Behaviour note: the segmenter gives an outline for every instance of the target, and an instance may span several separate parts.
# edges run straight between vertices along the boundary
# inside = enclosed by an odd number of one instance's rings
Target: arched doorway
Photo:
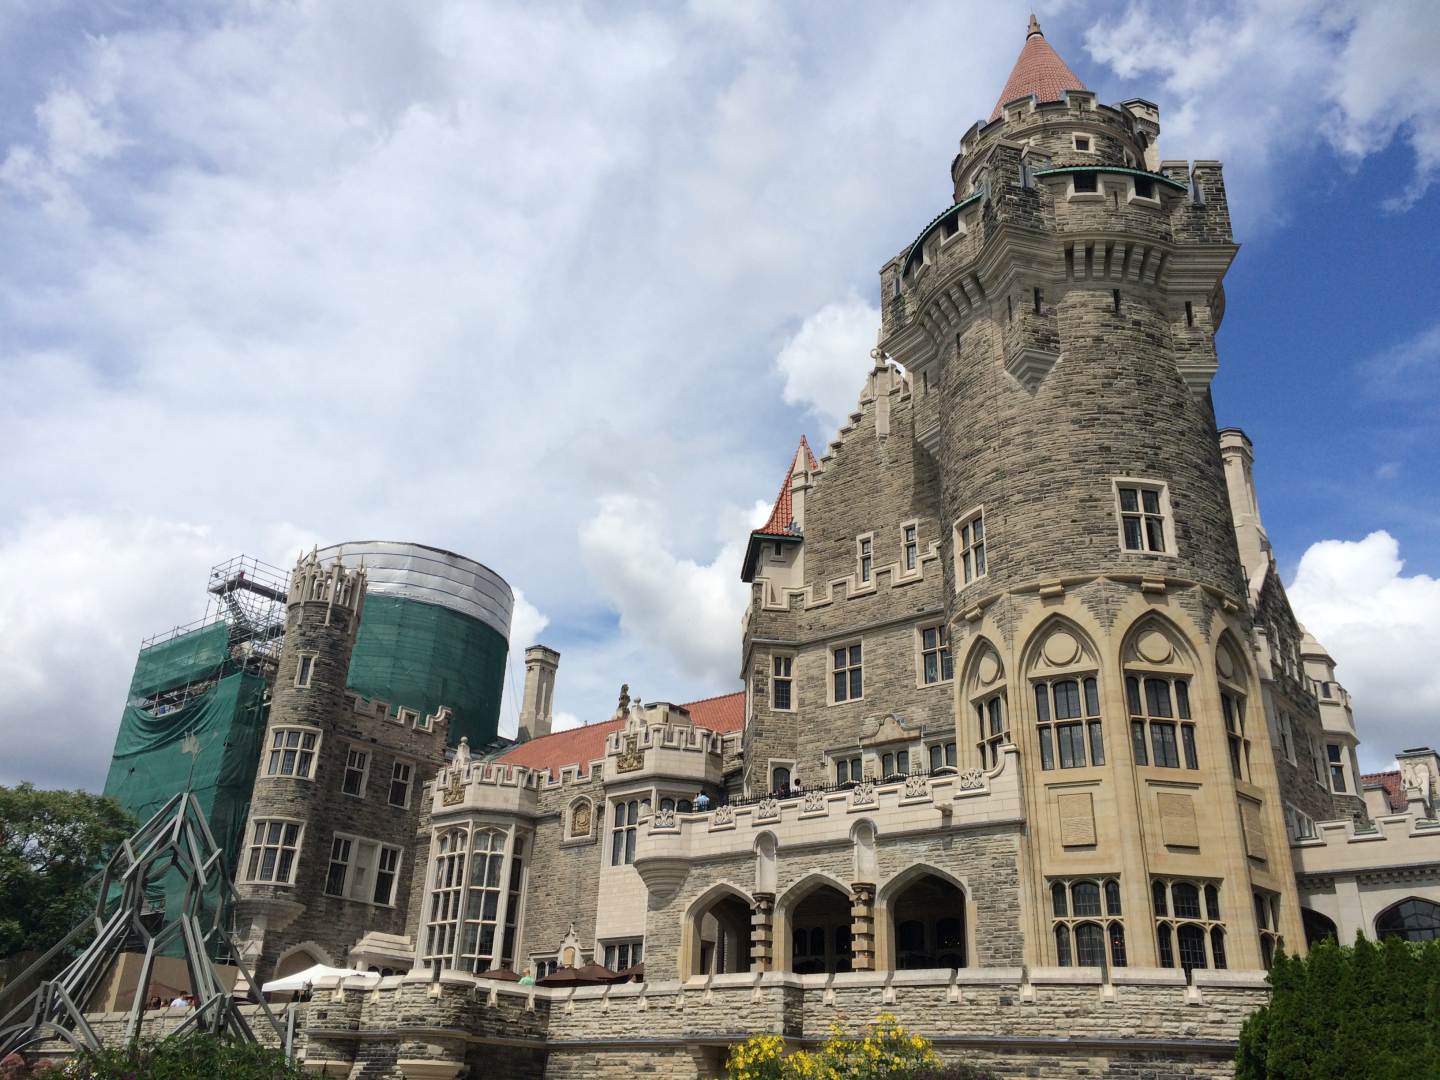
[[[1409,897],[1383,911],[1376,919],[1376,938],[1400,937],[1410,941],[1427,941],[1440,937],[1440,904],[1418,897]]]
[[[789,946],[789,970],[797,974],[814,974],[852,971],[851,896],[830,884],[818,881],[807,891],[786,905]]]
[[[889,904],[890,952],[895,970],[917,969],[958,968],[967,966],[966,929],[966,900],[964,892],[952,882],[933,873],[924,873],[907,882],[901,890],[893,894]]]
[[[276,965],[274,979],[284,978],[320,964],[330,964],[329,960],[319,956],[309,948],[302,946],[282,954]]]
[[[726,889],[697,906],[691,917],[688,970],[681,973],[685,976],[749,972],[751,964],[750,950],[751,938],[751,906],[740,894]]]
[[[1338,941],[1338,934],[1336,924],[1326,916],[1311,909],[1302,907],[1301,912],[1307,947],[1312,947],[1327,937]]]

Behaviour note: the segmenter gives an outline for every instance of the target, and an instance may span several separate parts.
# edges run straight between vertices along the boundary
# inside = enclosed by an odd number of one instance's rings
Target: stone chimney
[[[551,734],[553,693],[556,673],[560,656],[558,652],[542,645],[535,645],[526,649],[524,686],[517,737],[519,743]]]
[[[1243,431],[1232,427],[1220,431],[1220,445],[1227,489],[1241,559],[1252,592],[1258,590],[1269,564],[1270,543],[1261,521],[1253,477],[1254,452],[1252,444]]]

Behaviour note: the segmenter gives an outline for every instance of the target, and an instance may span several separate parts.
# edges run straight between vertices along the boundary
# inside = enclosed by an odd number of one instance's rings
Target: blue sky
[[[62,4],[14,0],[0,7],[0,367],[5,438],[0,454],[0,781],[99,785],[139,639],[203,613],[205,568],[241,550],[284,566],[308,544],[377,537],[419,540],[489,563],[520,591],[515,646],[541,639],[563,653],[555,701],[564,723],[603,719],[625,681],[647,698],[687,700],[737,687],[743,537],[770,499],[801,431],[822,448],[857,397],[875,335],[877,269],[948,203],[948,165],[962,131],[988,112],[1022,43],[1028,7],[1020,4],[804,5],[712,0],[667,5],[398,3]],[[1160,104],[1163,157],[1223,159],[1241,253],[1231,273],[1215,395],[1220,418],[1253,436],[1264,518],[1302,617],[1331,649],[1357,701],[1367,764],[1384,764],[1395,747],[1440,739],[1440,542],[1436,542],[1440,335],[1436,255],[1440,80],[1427,49],[1440,35],[1440,6],[1259,0],[1243,4],[1049,3],[1039,12],[1048,39],[1105,101],[1141,95]]]

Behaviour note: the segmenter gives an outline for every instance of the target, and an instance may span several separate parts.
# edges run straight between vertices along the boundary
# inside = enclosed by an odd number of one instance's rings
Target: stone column
[[[765,972],[774,970],[774,910],[775,894],[770,892],[755,892],[751,915],[751,972]]]
[[[874,971],[876,964],[875,939],[875,884],[867,882],[852,883],[852,971]]]

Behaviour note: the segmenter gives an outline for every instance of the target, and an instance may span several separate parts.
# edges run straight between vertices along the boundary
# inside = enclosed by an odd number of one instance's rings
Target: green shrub
[[[1270,975],[1272,1002],[1251,1016],[1242,1029],[1236,1059],[1236,1080],[1311,1080],[1317,1078],[1365,1078],[1369,1080],[1421,1080],[1440,1077],[1440,940],[1415,945],[1393,937],[1379,944],[1358,936],[1354,946],[1343,947],[1328,939],[1316,945],[1305,959],[1279,954]]]
[[[893,1015],[881,1015],[859,1038],[848,1038],[835,1028],[822,1047],[812,1053],[804,1050],[785,1055],[784,1039],[775,1035],[756,1036],[733,1048],[727,1061],[726,1080],[914,1080],[995,1080],[993,1074],[965,1065],[945,1065],[939,1058],[929,1040],[904,1029]]]
[[[15,1054],[0,1064],[0,1080],[218,1080],[301,1080],[306,1074],[298,1064],[286,1061],[282,1052],[257,1045],[226,1041],[205,1033],[196,1033],[160,1042],[143,1041],[124,1048],[106,1048],[97,1053],[84,1053],[61,1066],[42,1063],[28,1068]]]

